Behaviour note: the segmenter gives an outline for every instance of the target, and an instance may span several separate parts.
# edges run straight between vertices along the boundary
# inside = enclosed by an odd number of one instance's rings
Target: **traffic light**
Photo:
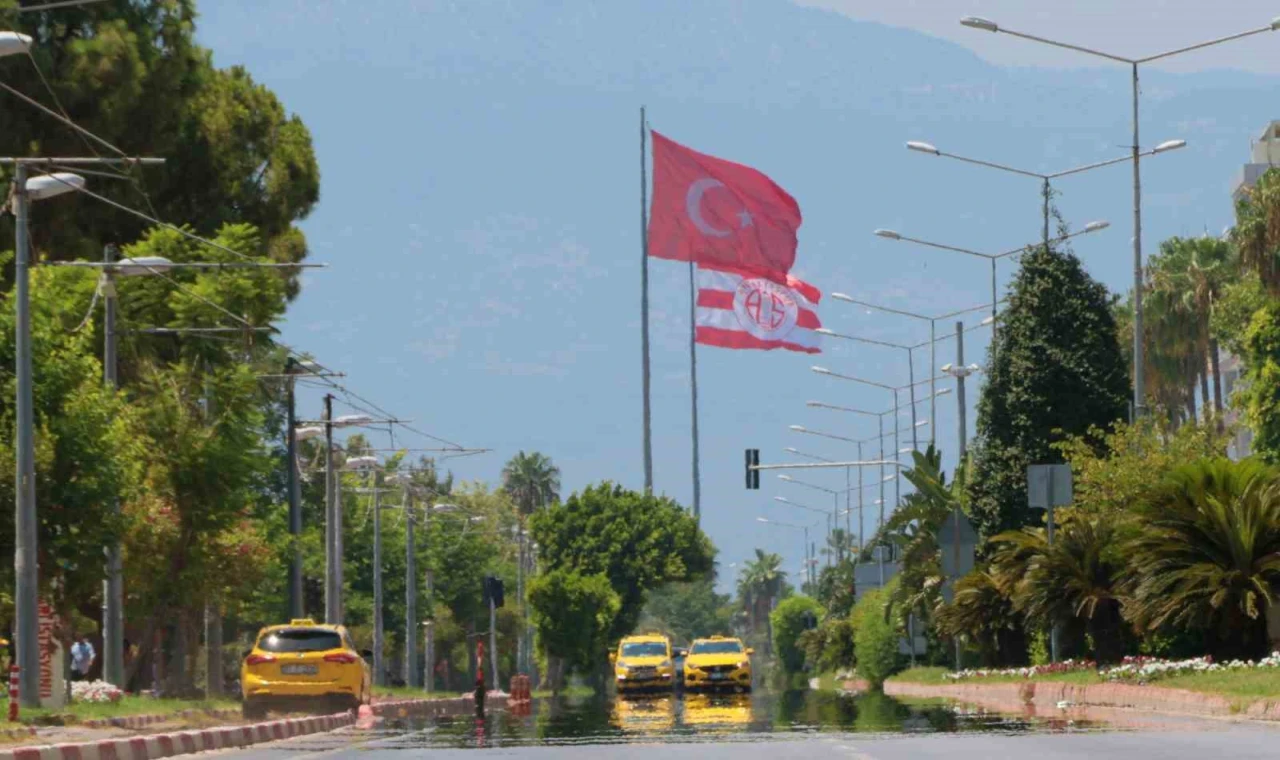
[[[759,490],[759,471],[751,468],[759,465],[759,449],[746,449],[745,454],[746,470],[745,468],[746,480],[746,488],[749,490]]]
[[[492,576],[485,576],[483,585],[485,606],[489,606],[491,602],[494,608],[500,608],[504,606],[504,588],[503,581],[499,578]]]

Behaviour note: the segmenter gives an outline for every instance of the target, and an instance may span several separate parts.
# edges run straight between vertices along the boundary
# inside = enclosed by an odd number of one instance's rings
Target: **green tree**
[[[1069,252],[1037,248],[1023,255],[1021,267],[1011,286],[1007,306],[987,362],[987,379],[978,406],[977,434],[971,455],[972,466],[968,486],[972,515],[984,537],[1031,522],[1032,516],[1027,506],[1026,469],[1029,464],[1063,461],[1051,445],[1069,435],[1081,435],[1092,426],[1106,426],[1127,415],[1128,376],[1107,289],[1087,275],[1077,258]]]
[[[1223,455],[1226,440],[1209,425],[1191,424],[1173,427],[1166,419],[1148,416],[1134,424],[1118,423],[1105,430],[1095,427],[1083,434],[1070,436],[1056,446],[1072,469],[1073,508],[1092,514],[1125,516],[1134,504],[1158,485],[1163,476],[1184,463],[1207,457]]]
[[[586,575],[605,574],[620,599],[620,609],[609,631],[612,641],[635,630],[648,592],[666,583],[691,580],[707,574],[713,568],[714,548],[693,517],[672,500],[628,490],[609,482],[603,482],[571,495],[567,500],[538,511],[530,519],[531,535],[539,547],[541,568],[546,572],[564,570]]]
[[[1273,297],[1280,295],[1280,171],[1268,169],[1251,188],[1246,189],[1236,203],[1236,225],[1231,229],[1229,237],[1239,251],[1241,266],[1257,274],[1263,286]]]
[[[801,672],[805,663],[805,653],[800,644],[799,638],[807,629],[806,618],[811,616],[815,625],[826,614],[817,601],[807,596],[798,595],[782,600],[770,614],[773,648],[785,673]]]
[[[897,666],[899,636],[889,618],[888,604],[894,580],[884,588],[867,591],[855,606],[852,621],[855,631],[855,649],[858,675],[868,682],[870,689],[877,691],[882,690],[884,681],[894,672]]]
[[[529,584],[529,598],[532,620],[537,629],[539,643],[549,658],[548,681],[557,692],[563,685],[566,668],[589,673],[605,655],[611,639],[610,632],[621,610],[622,601],[606,574],[583,575],[570,569],[557,569],[536,577]]]
[[[539,452],[526,453],[521,450],[507,462],[502,471],[503,487],[515,501],[524,515],[530,515],[537,509],[559,500],[560,480],[560,471],[547,456]]]
[[[775,553],[769,553],[757,548],[755,552],[755,559],[747,561],[741,570],[738,581],[739,596],[748,614],[748,624],[752,634],[757,633],[761,621],[768,622],[770,613],[776,600],[781,598],[785,582],[785,572],[781,570],[782,557]],[[767,635],[766,641],[771,641],[772,637]]]
[[[1157,490],[1135,505],[1131,537],[1125,546],[1130,565],[1125,588],[1131,599],[1127,615],[1141,631],[1156,632],[1166,625],[1206,632],[1211,652],[1218,658],[1259,657],[1269,653],[1265,613],[1280,582],[1280,479],[1273,468],[1256,460],[1233,462],[1221,457],[1187,464],[1168,474]]]
[[[95,182],[93,192],[210,235],[226,223],[247,222],[263,232],[259,247],[244,253],[267,254],[279,261],[299,261],[306,255],[305,238],[293,223],[306,216],[319,198],[319,174],[309,132],[298,117],[289,115],[272,91],[256,83],[243,68],[215,69],[210,52],[195,43],[195,0],[137,0],[16,14],[0,12],[7,28],[33,36],[31,53],[41,73],[31,66],[10,67],[5,79],[17,89],[47,103],[41,72],[71,118],[129,155],[163,156],[168,160],[164,168],[141,168],[125,173],[128,182]],[[145,221],[117,209],[86,199],[38,207],[34,245],[58,258],[99,258],[103,241],[128,242],[143,234]],[[114,153],[25,104],[16,104],[0,113],[0,154],[57,156]],[[290,295],[296,295],[296,278],[290,278]],[[13,8],[13,0],[3,0],[0,7]]]
[[[731,599],[728,595],[715,592],[715,576],[710,575],[691,581],[666,584],[650,592],[639,623],[639,630],[661,630],[669,634],[678,642],[689,643],[692,639],[720,635],[729,635],[731,624]]]

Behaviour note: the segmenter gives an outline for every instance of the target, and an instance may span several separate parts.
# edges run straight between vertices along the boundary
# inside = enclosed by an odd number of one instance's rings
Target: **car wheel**
[[[267,706],[258,700],[245,699],[242,703],[242,717],[247,720],[260,720],[266,717],[267,713]]]

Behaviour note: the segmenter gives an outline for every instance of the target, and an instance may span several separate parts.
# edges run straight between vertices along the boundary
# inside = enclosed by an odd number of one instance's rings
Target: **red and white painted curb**
[[[0,750],[0,760],[152,760],[202,751],[245,746],[308,734],[330,731],[352,725],[356,719],[354,713],[348,712],[334,715],[273,721],[250,725],[179,732],[142,737],[105,740],[85,743],[22,747]]]

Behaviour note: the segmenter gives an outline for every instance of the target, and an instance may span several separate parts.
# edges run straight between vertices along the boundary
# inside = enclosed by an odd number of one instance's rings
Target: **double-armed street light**
[[[989,261],[991,273],[991,319],[993,324],[997,317],[998,294],[997,273],[997,261],[1025,252],[1026,246],[995,254],[986,253],[960,247],[907,236],[893,230],[880,228],[874,231],[875,235],[888,240],[908,242],[937,249],[949,251],[983,259]],[[1046,251],[1053,244],[1063,242],[1072,238],[1106,229],[1110,223],[1104,220],[1088,222],[1083,228],[1050,240],[1046,233],[1044,244]]]
[[[1228,42],[1280,29],[1280,16],[1265,24],[1234,34],[1137,58],[1126,57],[1074,44],[1054,40],[1004,27],[991,20],[975,16],[967,16],[959,21],[964,26],[993,33],[1002,33],[1039,43],[1070,50],[1126,65],[1131,69],[1131,95],[1132,142],[1131,149],[1134,230],[1133,237],[1134,313],[1133,350],[1133,414],[1136,419],[1144,414],[1144,372],[1145,350],[1143,336],[1143,276],[1141,233],[1141,183],[1140,166],[1143,153],[1139,138],[1139,66],[1145,64]],[[1157,147],[1168,149],[1181,146],[1166,142]]]
[[[946,158],[994,169],[1013,174],[1039,179],[1042,183],[1043,202],[1042,207],[1043,224],[1042,241],[1046,248],[1051,244],[1050,235],[1050,204],[1051,182],[1056,179],[1135,160],[1133,154],[1049,173],[1036,172],[999,163],[950,153],[940,150],[932,143],[921,141],[907,141],[906,147],[913,151]],[[1138,153],[1139,158],[1152,156],[1180,149],[1186,146],[1186,140],[1173,139],[1162,142],[1154,148]]]

